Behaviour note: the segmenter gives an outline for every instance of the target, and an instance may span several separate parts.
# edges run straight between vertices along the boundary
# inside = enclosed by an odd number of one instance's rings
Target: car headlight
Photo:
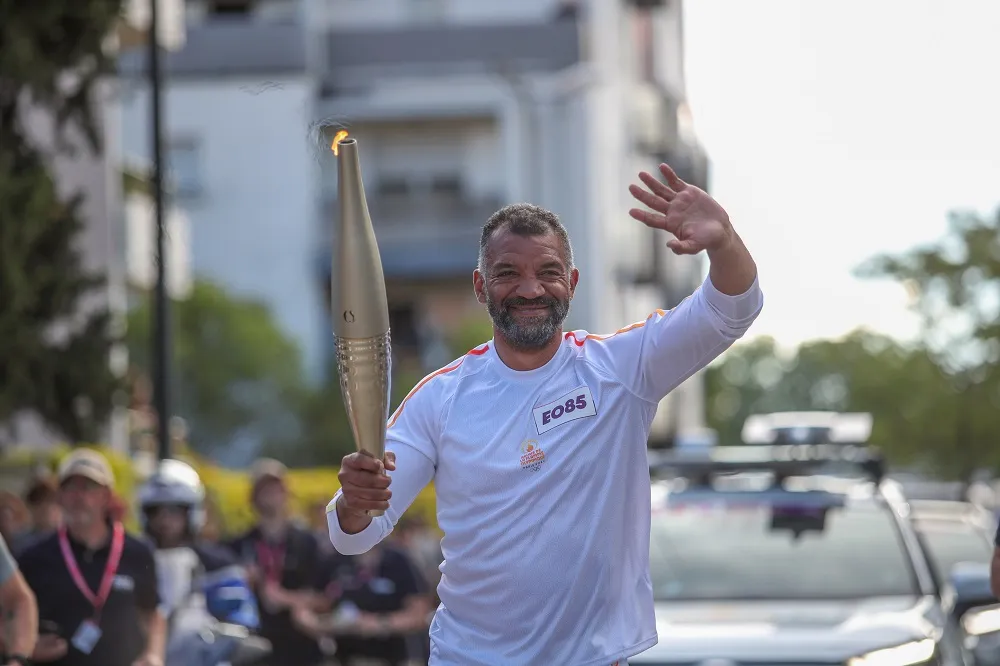
[[[930,661],[934,657],[936,645],[934,639],[924,639],[889,648],[877,650],[848,660],[848,666],[913,666]]]
[[[996,632],[1000,632],[1000,606],[995,606],[984,609],[967,611],[962,617],[962,623],[967,635],[972,636],[979,636]]]

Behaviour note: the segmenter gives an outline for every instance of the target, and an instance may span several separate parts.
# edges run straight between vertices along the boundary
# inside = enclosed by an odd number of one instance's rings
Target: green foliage
[[[0,304],[0,423],[19,410],[32,410],[73,442],[94,438],[110,409],[115,383],[108,364],[112,340],[107,311],[98,306],[102,279],[84,272],[76,246],[81,227],[79,195],[61,200],[49,171],[48,159],[30,139],[21,123],[29,102],[57,121],[57,146],[66,153],[65,130],[76,129],[86,137],[92,150],[101,146],[93,111],[94,82],[108,67],[101,46],[120,13],[121,0],[84,0],[68,3],[0,1]]]
[[[175,411],[189,422],[192,449],[209,454],[221,451],[239,437],[249,437],[265,442],[284,441],[298,432],[297,413],[306,396],[299,353],[296,347],[278,327],[266,307],[256,301],[233,298],[211,282],[197,280],[187,299],[174,301],[171,312],[174,382],[171,388]],[[149,299],[145,298],[129,315],[127,339],[132,361],[147,373],[150,369],[151,312]]]
[[[872,444],[881,448],[895,465],[918,465],[948,478],[963,478],[979,467],[1000,464],[1000,452],[974,446],[959,451],[953,446],[965,420],[967,400],[953,390],[930,354],[921,347],[906,347],[886,336],[859,330],[842,340],[806,343],[787,361],[773,355],[770,340],[733,347],[721,363],[710,368],[706,377],[709,426],[718,429],[721,443],[739,443],[741,427],[747,416],[754,413],[808,410],[859,411],[874,414]]]
[[[306,467],[338,465],[344,456],[356,450],[339,385],[339,376],[335,365],[331,365],[326,374],[326,381],[316,390],[309,393],[301,406],[302,436],[296,441],[270,444],[263,455],[279,458],[287,464]],[[396,408],[421,377],[410,372],[396,371],[391,381],[390,414]]]
[[[102,119],[95,117],[91,98],[98,79],[113,69],[113,62],[104,51],[106,40],[117,24],[123,9],[123,0],[75,0],[71,2],[25,2],[21,0],[0,0],[0,83],[0,110],[5,115],[0,123],[6,131],[15,121],[15,117],[7,113],[23,104],[21,95],[28,92],[33,102],[51,111],[61,127],[69,123],[80,129],[95,150],[102,144],[98,128]]]
[[[943,365],[963,384],[982,382],[1000,360],[1000,208],[991,218],[969,213],[956,213],[951,216],[948,235],[937,243],[895,256],[885,255],[877,256],[858,269],[862,277],[891,279],[903,283],[914,296],[914,304],[924,321],[924,341]]]
[[[493,327],[488,315],[484,312],[479,315],[469,317],[457,326],[448,338],[448,344],[456,358],[489,340],[493,337]]]
[[[736,442],[745,417],[751,413],[809,409],[872,412],[874,419],[872,442],[887,452],[894,464],[918,465],[945,478],[968,480],[977,469],[1000,469],[1000,448],[995,445],[1000,428],[1000,210],[992,219],[964,213],[952,216],[949,234],[936,244],[894,256],[877,256],[857,271],[863,277],[896,279],[913,293],[915,309],[924,317],[921,342],[908,346],[881,335],[859,331],[842,340],[805,343],[792,358],[781,359],[772,340],[761,340],[736,346],[707,375],[708,422],[720,432],[720,440]]]

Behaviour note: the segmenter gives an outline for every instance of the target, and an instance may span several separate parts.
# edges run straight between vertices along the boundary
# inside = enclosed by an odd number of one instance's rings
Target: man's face
[[[105,520],[110,500],[110,492],[108,488],[97,483],[88,478],[80,476],[72,476],[65,480],[60,487],[59,496],[59,502],[68,526],[81,528],[88,527],[98,522]]]
[[[502,229],[492,236],[486,258],[485,275],[476,270],[474,277],[474,286],[478,299],[486,305],[495,327],[509,345],[518,350],[531,351],[543,348],[560,330],[570,308],[570,304],[578,279],[578,271],[568,266],[559,237],[553,233],[537,236],[521,236]]]
[[[149,508],[148,513],[150,532],[164,547],[176,545],[181,541],[186,529],[188,517],[186,506],[162,505]]]
[[[61,509],[56,501],[49,499],[35,504],[30,507],[34,527],[39,530],[48,530],[57,527],[61,519]]]
[[[276,517],[282,514],[285,508],[287,500],[287,493],[284,484],[280,479],[267,478],[259,482],[255,496],[255,505],[258,512],[262,517]]]

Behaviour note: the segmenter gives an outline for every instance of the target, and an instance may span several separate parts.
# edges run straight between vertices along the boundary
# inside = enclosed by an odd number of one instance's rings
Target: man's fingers
[[[651,212],[634,208],[629,210],[629,215],[635,219],[652,228],[664,230],[674,234],[676,224],[671,221],[669,217],[660,213]]]
[[[380,473],[383,469],[383,462],[370,455],[358,452],[345,456],[342,462],[342,469],[346,468],[349,469],[376,473]]]
[[[386,469],[390,471],[395,471],[396,454],[390,451],[385,453],[385,457],[384,464]]]
[[[648,191],[637,185],[633,184],[629,186],[629,191],[633,197],[645,205],[654,210],[661,213],[666,213],[669,208],[669,202],[662,198]]]
[[[344,495],[346,508],[352,511],[363,512],[373,510],[386,511],[389,507],[389,501],[379,501],[360,499],[346,499],[347,495]]]
[[[678,255],[691,255],[699,253],[702,250],[692,241],[684,241],[673,239],[667,242],[668,248]]]
[[[639,173],[639,177],[652,193],[668,201],[672,201],[677,195],[677,193],[652,175],[644,171]]]
[[[659,167],[660,172],[662,173],[668,184],[672,189],[678,192],[687,187],[687,183],[680,179],[669,165],[662,163]]]
[[[391,477],[384,474],[358,470],[342,469],[338,476],[342,485],[351,485],[359,487],[382,489],[388,488],[391,483]]]
[[[342,486],[344,496],[348,499],[351,507],[356,500],[379,502],[380,501],[388,501],[392,494],[391,490],[346,484]]]

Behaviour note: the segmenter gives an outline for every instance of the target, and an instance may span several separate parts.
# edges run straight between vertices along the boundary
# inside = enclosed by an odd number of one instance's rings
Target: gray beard
[[[559,331],[569,312],[570,306],[569,300],[563,301],[549,297],[531,300],[518,297],[513,297],[501,303],[497,303],[486,292],[486,302],[489,314],[496,329],[501,335],[506,343],[515,349],[522,351],[533,351],[543,348]],[[549,314],[529,324],[519,323],[509,309],[513,306],[522,306],[531,303],[549,306]]]

